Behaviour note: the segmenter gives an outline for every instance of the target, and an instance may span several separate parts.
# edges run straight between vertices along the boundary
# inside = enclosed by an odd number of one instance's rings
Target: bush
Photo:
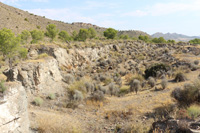
[[[104,30],[104,36],[108,39],[114,39],[116,36],[118,31],[112,28],[108,28],[105,32]]]
[[[143,36],[141,35],[137,38],[140,40],[147,42],[149,41],[149,37],[147,35]]]
[[[199,82],[195,82],[192,84],[185,84],[183,89],[179,88],[175,88],[173,92],[171,94],[172,97],[176,99],[180,106],[187,106],[191,105],[191,104],[196,102],[200,102],[200,82],[198,81]]]
[[[0,82],[0,92],[3,93],[5,92],[7,88],[6,87],[4,84],[4,81],[2,79]]]
[[[49,94],[48,99],[53,100],[56,98],[55,94],[51,94],[53,93]]]
[[[131,92],[135,91],[136,93],[136,95],[141,86],[140,85],[140,81],[136,79],[134,79],[130,85],[130,90]]]
[[[62,39],[60,40],[67,42],[65,41],[70,41],[71,39],[71,38],[67,32],[68,31],[62,31],[57,35],[59,35],[59,39]]]
[[[199,115],[200,117],[200,106],[198,105],[191,105],[191,106],[187,108],[188,115],[192,118],[194,119],[198,117]]]
[[[74,89],[73,100],[76,101],[82,101],[83,99],[83,95],[81,91],[75,90]]]
[[[41,106],[43,103],[43,99],[39,97],[36,97],[33,102],[36,106]]]
[[[73,84],[71,83],[75,82],[74,76],[70,74],[68,74],[64,76],[64,82],[66,82],[68,84]]]
[[[120,90],[114,83],[110,83],[108,87],[109,87],[110,94],[113,95],[118,95],[118,94]]]
[[[166,72],[171,68],[167,65],[163,64],[155,64],[149,68],[145,70],[145,78],[147,79],[151,76],[152,77],[156,77],[158,71],[162,71]]]
[[[167,79],[163,78],[165,79],[162,79],[161,83],[162,89],[166,89],[168,84],[168,83]]]
[[[162,37],[158,37],[160,38],[153,38],[152,41],[154,43],[166,43],[167,41]]]
[[[194,40],[190,40],[189,43],[194,44],[200,44],[200,39],[192,39]]]
[[[91,95],[91,100],[99,101],[103,101],[104,99],[104,93],[102,91],[98,90]]]
[[[87,92],[91,92],[91,94],[94,90],[94,85],[92,83],[86,82],[85,81],[85,85]]]
[[[22,41],[22,43],[27,43],[29,38],[30,38],[31,34],[29,31],[25,30],[23,31],[22,32],[20,36]]]
[[[39,41],[43,39],[44,35],[44,33],[42,31],[38,30],[34,30],[30,32],[32,37],[32,39],[31,43],[37,43]]]
[[[187,80],[185,75],[181,72],[178,72],[176,75],[174,80],[177,82],[183,82]]]
[[[199,60],[195,60],[194,63],[196,65],[200,64],[199,63]]]
[[[1,55],[3,55],[4,60],[7,60],[8,59],[10,69],[12,66],[12,64],[14,60],[15,60],[18,55],[19,57],[19,51],[23,48],[20,45],[20,37],[15,37],[15,35],[11,30],[4,28],[1,30],[0,31],[0,51]]]
[[[149,77],[148,79],[148,83],[151,87],[152,89],[156,84],[156,82],[154,78],[153,77]]]
[[[87,29],[80,29],[78,34],[77,39],[80,41],[84,41],[89,37],[89,33]]]
[[[96,33],[95,29],[91,28],[88,29],[89,35],[90,40],[91,39],[96,37]]]

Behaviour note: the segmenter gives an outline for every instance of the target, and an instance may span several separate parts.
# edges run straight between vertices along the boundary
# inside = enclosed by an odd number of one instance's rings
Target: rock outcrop
[[[14,83],[6,83],[7,89],[6,93],[0,96],[0,132],[3,133],[28,133],[29,131],[29,121],[27,107],[27,97],[26,92],[23,86],[19,83],[18,83],[12,82]]]
[[[47,58],[39,60],[35,60],[27,62],[25,62],[15,67],[14,68],[4,72],[8,79],[8,81],[20,81],[25,88],[28,93],[34,93],[36,92],[40,94],[43,93],[57,93],[62,92],[63,87],[62,86],[62,78],[61,74],[59,70],[58,63],[54,58],[48,57]]]

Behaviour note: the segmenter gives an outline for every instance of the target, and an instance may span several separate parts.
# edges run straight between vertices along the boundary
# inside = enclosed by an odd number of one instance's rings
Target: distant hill
[[[200,38],[200,36],[189,36],[181,34],[173,33],[168,33],[164,34],[162,33],[158,32],[154,34],[150,37],[155,38],[164,37],[164,39],[169,40],[183,41],[187,41],[191,40],[195,38]]]
[[[22,32],[24,30],[28,30],[30,31],[34,29],[38,29],[45,30],[47,25],[50,24],[55,24],[59,30],[65,30],[69,33],[71,33],[74,31],[79,31],[80,28],[94,28],[97,32],[99,36],[103,36],[103,32],[107,29],[106,28],[97,26],[92,24],[86,23],[81,22],[67,23],[60,21],[53,20],[46,18],[44,17],[46,16],[41,16],[35,15],[26,11],[21,10],[17,8],[10,6],[7,5],[0,2],[0,29],[5,28],[11,29],[11,30],[17,34]],[[131,30],[133,31],[119,31],[119,34],[127,34],[131,37],[137,37],[141,34],[142,35],[146,35],[148,34],[141,31],[137,31]]]
[[[132,38],[134,37],[138,38],[140,35],[145,36],[146,35],[150,37],[150,35],[142,31],[134,30],[128,30],[124,31],[119,31],[118,33],[119,37],[121,35],[127,35]]]

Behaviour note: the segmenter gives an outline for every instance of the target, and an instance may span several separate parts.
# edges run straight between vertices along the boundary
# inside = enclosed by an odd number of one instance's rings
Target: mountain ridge
[[[182,41],[188,41],[196,38],[200,38],[200,36],[188,36],[183,34],[173,33],[168,33],[170,32],[163,34],[165,33],[159,32],[156,33],[150,36],[153,38],[157,38],[162,37],[167,40],[171,40]]]

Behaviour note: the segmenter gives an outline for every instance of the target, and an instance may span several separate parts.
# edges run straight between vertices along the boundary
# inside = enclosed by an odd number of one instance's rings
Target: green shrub
[[[43,53],[39,55],[38,55],[37,59],[42,59],[49,56],[47,53]]]
[[[78,34],[77,39],[80,41],[84,41],[89,37],[89,33],[87,29],[80,29]]]
[[[50,100],[54,100],[56,98],[55,94],[51,93],[51,95],[50,93],[48,97]]]
[[[41,106],[43,103],[43,99],[39,97],[36,97],[33,102],[36,106]]]
[[[44,35],[44,33],[42,31],[38,30],[34,30],[30,32],[32,37],[32,39],[31,43],[37,43],[39,41],[43,39]]]
[[[198,117],[199,115],[200,117],[200,106],[198,105],[191,105],[191,106],[187,108],[188,115],[192,118],[194,119]]]
[[[137,38],[140,40],[147,42],[149,41],[149,37],[147,35],[143,36],[141,35]]]
[[[0,92],[3,93],[5,92],[7,88],[6,87],[4,84],[4,81],[2,79],[0,82]]]
[[[60,40],[67,42],[65,41],[70,41],[71,39],[71,38],[67,32],[68,31],[62,31],[57,35],[59,35],[59,39],[62,39]]]
[[[156,77],[157,70],[158,71],[163,71],[167,72],[170,68],[168,65],[162,64],[155,64],[149,68],[145,70],[145,78],[148,79],[148,77],[152,76],[150,77]]]
[[[31,35],[31,33],[29,31],[25,30],[23,31],[22,31],[21,35],[20,35],[22,43],[27,43],[29,38]]]
[[[91,39],[96,37],[96,33],[95,29],[91,28],[88,29],[89,37]]]
[[[190,40],[189,43],[194,44],[200,44],[200,39],[192,39],[194,40]]]
[[[27,18],[23,19],[28,22],[28,19]]]
[[[160,38],[153,38],[152,41],[154,43],[166,43],[167,41],[162,37],[158,37]]]

